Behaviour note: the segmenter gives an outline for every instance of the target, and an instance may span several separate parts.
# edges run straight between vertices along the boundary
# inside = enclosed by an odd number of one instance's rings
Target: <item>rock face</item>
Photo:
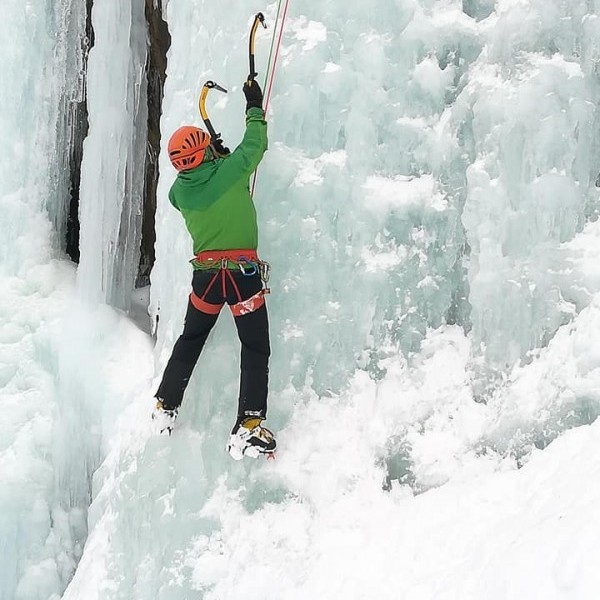
[[[70,102],[68,119],[70,131],[69,164],[70,182],[70,196],[68,200],[66,235],[66,251],[73,262],[79,262],[79,196],[81,172],[81,165],[83,153],[83,143],[89,131],[86,83],[87,60],[89,51],[94,46],[94,32],[91,17],[91,11],[94,0],[85,0],[86,6],[85,32],[81,42],[81,60],[82,70],[80,74],[80,94]]]
[[[136,286],[141,287],[149,284],[149,277],[154,261],[156,192],[159,174],[158,157],[160,150],[160,119],[164,85],[166,77],[167,57],[167,52],[171,44],[171,37],[162,13],[162,0],[145,0],[145,11],[148,28],[148,40],[149,46],[146,73],[148,88],[147,94],[148,110],[148,132],[145,179],[143,202],[143,214],[140,262]]]
[[[158,157],[160,150],[160,119],[164,85],[166,76],[167,54],[171,41],[167,24],[163,18],[162,7],[162,0],[145,0],[145,14],[147,26],[148,50],[145,72],[147,84],[147,132],[143,200],[142,231],[140,249],[140,258],[136,280],[136,287],[142,287],[149,284],[149,277],[154,261],[156,193],[159,174],[158,165]],[[71,100],[69,110],[70,146],[68,150],[69,155],[70,189],[68,203],[65,247],[67,253],[74,262],[79,262],[80,255],[79,242],[79,210],[81,167],[83,152],[83,143],[89,130],[86,81],[87,59],[90,50],[94,44],[94,34],[91,15],[94,0],[86,0],[86,20],[85,33],[81,41],[82,63],[82,92],[78,98]]]

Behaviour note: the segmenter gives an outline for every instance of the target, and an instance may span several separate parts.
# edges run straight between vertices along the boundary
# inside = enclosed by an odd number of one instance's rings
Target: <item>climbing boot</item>
[[[230,436],[227,448],[230,455],[236,460],[240,460],[245,456],[255,458],[262,454],[273,457],[276,447],[276,441],[272,432],[261,425],[263,419],[259,417],[246,417],[235,426]]]
[[[161,435],[171,435],[178,412],[178,408],[166,408],[163,400],[158,399],[156,406],[153,410],[152,415],[152,419],[155,425],[157,432]]]

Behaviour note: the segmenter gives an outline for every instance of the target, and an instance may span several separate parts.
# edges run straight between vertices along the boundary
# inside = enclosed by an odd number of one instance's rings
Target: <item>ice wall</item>
[[[428,328],[454,322],[473,332],[475,376],[485,394],[492,371],[508,369],[534,348],[545,345],[560,325],[583,306],[557,280],[553,251],[573,237],[595,213],[599,195],[594,185],[598,162],[597,73],[596,17],[584,3],[551,5],[533,2],[518,8],[499,3],[493,12],[490,3],[385,3],[374,10],[369,6],[306,5],[298,1],[290,17],[270,116],[271,147],[260,170],[256,196],[262,227],[262,255],[273,263],[272,323],[275,339],[272,374],[276,386],[310,384],[319,392],[341,389],[354,367],[366,368],[375,378],[384,375],[381,360],[400,351],[406,354],[417,350]],[[246,68],[243,29],[233,34],[219,29],[222,19],[240,22],[251,7],[230,7],[216,16],[209,7],[168,6],[174,41],[163,124],[165,135],[183,122],[198,122],[196,94],[207,77],[232,87],[229,97],[212,99],[211,116],[228,140],[239,139],[242,107],[237,81]],[[177,215],[163,204],[158,210],[158,262],[153,278],[154,311],[160,308],[165,327],[159,330],[159,348],[170,348],[184,312],[179,299],[185,292],[189,244]],[[216,31],[230,50],[226,62],[210,39]],[[173,176],[162,162],[163,182],[158,196],[165,197]],[[185,14],[185,23],[199,21],[192,35],[179,20]],[[265,36],[259,40],[259,57],[266,55]],[[514,26],[521,17],[526,28]]]
[[[499,2],[485,29],[486,47],[479,60],[472,66],[450,115],[457,141],[468,157],[466,173],[466,200],[462,217],[471,251],[468,266],[474,343],[477,353],[481,352],[488,366],[505,368],[526,357],[529,351],[546,345],[558,329],[585,305],[577,294],[560,283],[560,272],[566,267],[557,254],[560,244],[572,239],[590,218],[597,219],[600,194],[595,186],[600,160],[598,100],[600,89],[598,66],[600,47],[598,43],[599,18],[588,2],[551,3],[534,1],[526,3]]]
[[[148,369],[151,362],[151,341],[126,318],[124,312],[129,309],[139,262],[147,121],[145,64],[147,37],[143,2],[94,1],[91,18],[94,33],[94,45],[89,54],[88,69],[86,73],[89,131],[84,143],[79,195],[80,253],[75,293],[69,305],[69,317],[65,321],[60,340],[57,364],[58,378],[58,418],[55,430],[55,451],[59,460],[56,470],[57,498],[71,521],[72,531],[80,550],[87,533],[87,510],[90,502],[93,474],[106,456],[117,418],[131,400],[132,391],[147,387]]]
[[[69,220],[77,216],[72,213],[71,200],[74,194],[78,195],[79,167],[81,148],[87,125],[86,98],[86,84],[87,52],[92,41],[88,36],[91,32],[86,31],[87,19],[87,1],[72,1],[59,3],[55,9],[56,43],[52,62],[54,73],[48,84],[54,102],[58,102],[58,113],[56,126],[49,128],[50,137],[54,136],[54,151],[48,155],[50,170],[49,176],[53,186],[50,200],[52,207],[50,214],[57,243],[61,249],[72,250],[69,246],[77,243],[72,230],[68,232]]]
[[[95,33],[95,47],[90,51],[87,76],[88,84],[89,133],[85,143],[81,177],[80,208],[81,234],[80,239],[81,263],[78,273],[78,284],[82,295],[93,302],[105,301],[114,306],[125,310],[129,308],[139,261],[146,147],[147,112],[146,97],[147,84],[145,70],[147,37],[143,1],[114,2],[107,0],[97,0],[93,2],[92,21]]]
[[[261,226],[261,255],[273,264],[270,307],[273,348],[270,424],[278,431],[282,458],[274,465],[231,462],[222,449],[236,409],[238,348],[229,316],[224,314],[188,390],[177,433],[170,440],[152,436],[148,417],[152,393],[181,325],[189,286],[191,245],[180,217],[165,199],[174,174],[163,151],[157,220],[157,262],[152,277],[152,310],[158,321],[155,369],[149,340],[104,303],[127,309],[138,260],[145,106],[143,2],[96,0],[93,16],[97,42],[89,66],[90,126],[82,172],[82,250],[75,303],[69,302],[73,270],[49,260],[59,248],[52,231],[63,219],[60,143],[55,135],[60,89],[76,85],[78,58],[61,44],[73,31],[66,3],[31,2],[8,13],[0,29],[8,69],[2,71],[0,134],[10,160],[1,159],[0,275],[3,289],[1,343],[2,419],[0,512],[1,592],[9,598],[57,598],[74,571],[89,524],[90,536],[65,598],[266,598],[275,577],[280,598],[368,596],[374,590],[356,556],[377,570],[377,597],[437,597],[427,565],[441,565],[442,581],[460,598],[480,598],[496,588],[493,574],[514,563],[493,558],[484,566],[469,544],[484,548],[499,531],[506,554],[523,537],[508,526],[521,505],[520,485],[528,498],[561,480],[569,460],[553,471],[543,458],[517,477],[501,473],[526,463],[532,448],[598,416],[600,357],[592,350],[598,325],[598,236],[595,179],[598,162],[598,2],[391,1],[378,3],[292,0],[270,112],[270,149],[259,171],[256,200]],[[253,13],[262,9],[273,27],[276,4],[176,1],[166,5],[172,37],[162,126],[164,139],[182,123],[198,123],[197,94],[208,77],[228,87],[230,95],[209,97],[211,118],[231,146],[242,136],[247,33]],[[480,567],[482,586],[465,589],[456,557]],[[382,555],[393,530],[395,553],[411,562],[398,589],[398,562]],[[504,514],[484,533],[468,530],[473,506],[485,519]],[[561,520],[549,493],[543,508],[553,542]],[[47,162],[28,152],[24,141],[32,123]],[[263,77],[270,35],[260,30],[257,48],[260,73]],[[471,493],[485,476],[497,505]],[[527,510],[520,513],[531,527],[528,542],[534,549],[540,525]],[[576,431],[560,448],[576,456],[579,450]],[[584,470],[570,473],[569,488],[580,489]],[[507,368],[524,356],[533,362],[506,375]],[[545,582],[552,566],[544,563],[534,571]],[[530,581],[525,576],[512,598],[520,600]],[[498,372],[504,389],[489,397]],[[450,482],[440,493],[412,495]],[[420,546],[402,546],[408,530]],[[37,44],[23,45],[25,29]]]
[[[0,161],[0,431],[0,598],[23,600],[57,598],[72,575],[76,553],[73,532],[79,523],[58,501],[55,477],[57,465],[61,459],[55,452],[53,435],[57,414],[57,357],[64,307],[74,279],[73,268],[60,261],[60,240],[69,174],[63,156],[64,143],[68,137],[60,102],[77,94],[78,35],[82,12],[68,1],[50,2],[44,0],[4,5],[0,33],[2,68],[0,75],[0,140],[3,149]]]
[[[552,6],[550,19],[543,2],[516,9],[500,3],[493,15],[488,3],[470,5],[466,15],[460,2],[432,6],[407,2],[371,7],[344,7],[342,18],[332,2],[309,7],[295,2],[271,110],[271,148],[260,170],[256,197],[262,223],[262,254],[274,264],[273,322],[276,339],[272,375],[280,387],[290,375],[295,386],[308,381],[320,392],[339,389],[357,365],[377,377],[382,376],[381,358],[418,349],[427,329],[449,321],[473,330],[475,363],[485,363],[483,380],[495,369],[503,370],[547,342],[573,312],[571,292],[560,287],[554,272],[552,250],[573,237],[596,212],[597,130],[596,20],[583,3]],[[210,77],[231,86],[245,69],[243,42],[220,32],[231,48],[223,68],[209,37],[220,26],[206,6],[193,37],[179,30],[178,15],[197,18],[193,9],[171,7],[174,44],[168,89],[190,89],[186,95],[166,96],[165,132],[198,119],[194,98],[203,80]],[[168,226],[159,228],[158,253],[167,248],[171,258],[157,263],[153,301],[165,315],[182,315],[182,308],[173,305],[186,287],[183,262],[190,249],[178,219],[163,204],[158,213]],[[234,86],[229,98],[217,98],[210,114],[229,138],[239,136],[241,101]],[[228,9],[221,18],[241,20],[248,9]],[[204,51],[185,60],[176,58],[201,44]],[[531,27],[513,33],[520,18]],[[164,198],[171,180],[167,174],[160,192]],[[167,322],[165,334],[171,345],[173,330]]]
[[[65,105],[81,92],[79,82],[81,59],[79,35],[86,10],[65,0],[51,5],[45,2],[35,2],[27,7],[11,7],[7,12],[6,25],[2,27],[3,43],[2,97],[4,109],[0,115],[0,129],[5,154],[0,166],[2,190],[6,197],[15,191],[28,196],[24,202],[9,202],[2,218],[6,233],[0,252],[0,268],[6,273],[14,273],[24,268],[24,260],[38,261],[42,250],[29,242],[30,238],[27,234],[36,221],[45,222],[48,215],[53,225],[52,238],[58,243],[64,231],[65,214],[69,183],[68,162],[62,150],[68,143],[68,129]],[[30,29],[33,41],[18,38],[24,27]],[[29,219],[18,213],[26,207],[29,212]],[[42,247],[50,232],[39,236]]]
[[[63,257],[70,186],[70,164],[74,127],[73,106],[84,97],[83,52],[87,3],[66,1],[14,3],[5,8],[0,29],[2,52],[0,133],[3,149],[0,161],[0,234],[0,426],[2,430],[0,480],[0,598],[24,600],[58,598],[72,576],[87,533],[86,519],[91,489],[91,477],[107,450],[103,445],[128,394],[123,379],[140,388],[150,356],[149,340],[125,319],[101,304],[105,301],[126,308],[138,262],[140,205],[145,152],[144,69],[146,36],[143,3],[132,3],[130,22],[114,3],[98,4],[99,53],[90,66],[92,133],[86,145],[89,166],[82,188],[83,258],[77,297],[73,296],[75,269]],[[95,273],[94,257],[103,255],[102,267]],[[118,10],[107,17],[103,8]],[[120,71],[115,57],[124,60]],[[108,67],[101,54],[113,62]],[[110,240],[108,231],[118,232]]]
[[[230,319],[223,315],[189,387],[176,434],[167,440],[151,436],[145,422],[151,389],[141,391],[124,414],[124,430],[95,476],[88,545],[65,598],[202,598],[267,597],[274,578],[281,598],[368,596],[372,588],[356,560],[365,549],[376,572],[379,597],[398,598],[398,563],[380,559],[393,520],[399,541],[408,527],[428,558],[414,568],[439,562],[456,597],[472,597],[455,574],[457,553],[481,534],[451,525],[457,522],[448,504],[469,521],[461,506],[463,488],[450,487],[432,495],[411,496],[449,482],[476,488],[482,476],[491,477],[490,490],[512,490],[500,473],[520,466],[541,436],[547,442],[566,428],[595,419],[598,358],[584,359],[590,341],[585,326],[596,322],[597,304],[584,311],[600,288],[597,273],[589,273],[597,231],[586,220],[594,217],[597,195],[593,183],[599,148],[589,130],[597,127],[597,49],[594,43],[597,7],[586,3],[410,1],[371,3],[293,0],[269,116],[270,148],[259,171],[256,200],[261,226],[261,255],[274,264],[269,302],[273,348],[270,422],[279,432],[281,459],[275,466],[231,463],[222,449],[235,413],[238,349]],[[213,79],[231,90],[227,96],[210,95],[210,118],[231,146],[242,137],[244,103],[240,88],[246,74],[246,37],[253,13],[262,9],[273,24],[276,5],[177,2],[166,5],[172,38],[162,124],[163,138],[183,123],[200,123],[196,101],[203,81]],[[158,317],[155,386],[181,327],[189,288],[191,244],[180,217],[165,200],[174,176],[163,150],[157,214],[157,261],[152,276],[152,312]],[[506,376],[506,369],[532,349],[548,343],[565,319],[577,319],[528,367]],[[408,568],[400,587],[408,595],[434,599],[436,593]],[[569,390],[554,376],[542,393],[532,391],[563,360]],[[257,50],[262,77],[270,38],[260,31]],[[490,398],[488,383],[499,373],[508,392]],[[577,419],[566,419],[572,407],[592,406]],[[513,452],[522,430],[528,430],[517,460]],[[449,531],[427,549],[431,531]],[[371,518],[374,505],[387,517],[378,522]],[[337,561],[339,547],[353,549]],[[512,529],[506,547],[520,538]],[[413,546],[399,550],[410,558]]]
[[[413,3],[385,3],[376,10],[356,3],[342,9],[332,1],[315,6],[296,1],[289,19],[270,114],[270,149],[259,171],[256,199],[262,230],[261,254],[273,263],[272,328],[274,340],[272,379],[277,389],[291,381],[300,388],[307,382],[319,392],[341,390],[354,367],[361,366],[377,377],[383,375],[378,360],[398,351],[416,351],[428,327],[437,327],[449,319],[463,323],[468,313],[462,258],[465,246],[460,218],[455,162],[443,160],[453,140],[438,126],[440,116],[453,99],[452,86],[479,51],[478,33],[472,21],[455,6],[450,13],[456,20],[451,32],[446,30],[449,17],[439,19]],[[173,38],[163,125],[165,134],[184,122],[197,122],[196,95],[203,80],[210,77],[232,88],[228,97],[211,100],[211,117],[230,144],[239,140],[243,123],[243,100],[239,87],[246,71],[245,28],[249,14],[263,6],[228,7],[223,15],[210,8],[170,4],[168,14]],[[157,264],[153,278],[153,304],[160,307],[164,327],[159,328],[159,347],[170,346],[183,312],[180,299],[189,285],[189,244],[178,216],[164,204],[158,208]],[[164,199],[172,179],[167,162],[162,162],[163,182],[159,193]],[[263,72],[270,38],[260,35],[258,55]],[[211,38],[217,33],[229,49],[226,62]],[[217,387],[206,381],[202,394],[217,394]],[[265,11],[272,24],[276,12],[273,3]],[[241,25],[222,31],[223,20]],[[197,22],[193,35],[186,29],[188,22]],[[412,75],[418,62],[420,80]],[[177,315],[178,323],[171,325],[171,315]]]

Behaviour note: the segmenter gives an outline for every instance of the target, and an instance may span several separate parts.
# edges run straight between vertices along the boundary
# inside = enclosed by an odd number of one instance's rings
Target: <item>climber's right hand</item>
[[[262,109],[263,97],[263,93],[258,83],[253,79],[248,79],[244,84],[243,89],[246,99],[247,104],[246,111],[252,108],[258,108]]]

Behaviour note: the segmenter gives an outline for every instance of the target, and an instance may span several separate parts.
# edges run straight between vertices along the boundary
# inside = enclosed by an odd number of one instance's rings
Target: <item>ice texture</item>
[[[2,147],[0,162],[0,531],[0,598],[19,600],[58,598],[72,576],[81,545],[76,549],[76,529],[85,528],[85,518],[57,502],[55,478],[54,428],[57,410],[57,357],[65,300],[74,280],[74,269],[60,259],[57,223],[64,220],[64,190],[68,188],[68,175],[65,171],[62,151],[67,133],[62,125],[61,98],[75,93],[76,79],[66,75],[66,59],[76,61],[76,52],[68,53],[72,42],[68,32],[78,30],[80,13],[66,1],[50,2],[33,0],[4,6],[0,32],[2,67],[0,71],[0,140]]]
[[[95,45],[89,64],[90,133],[83,150],[81,263],[76,272],[60,255],[66,97],[79,94],[74,33],[81,24],[81,6],[32,0],[7,10],[0,32],[7,68],[0,72],[0,137],[9,151],[0,158],[0,386],[0,598],[69,600],[383,598],[494,600],[596,598],[598,545],[600,370],[600,223],[598,219],[600,4],[587,0],[383,0],[378,3],[292,0],[268,115],[270,147],[259,170],[255,197],[261,232],[260,255],[273,264],[269,306],[273,347],[269,424],[278,433],[278,460],[232,462],[223,450],[236,410],[239,348],[230,316],[223,313],[189,386],[173,437],[154,436],[149,416],[157,383],[183,322],[191,275],[191,241],[166,196],[175,174],[161,152],[156,255],[150,295],[156,345],[126,318],[138,258],[146,51],[142,0],[94,1]],[[172,38],[161,126],[164,141],[182,123],[201,124],[196,103],[203,81],[213,78],[230,92],[209,95],[209,115],[231,148],[242,138],[244,103],[241,86],[247,74],[247,33],[255,12],[263,10],[272,29],[259,31],[256,46],[259,81],[263,82],[277,4],[163,1]],[[32,123],[44,151],[32,156],[23,140]],[[17,32],[31,31],[32,44]]]
[[[174,437],[151,438],[138,423],[95,475],[97,498],[91,509],[89,547],[65,596],[167,598],[299,598],[494,597],[523,598],[540,588],[549,597],[562,598],[560,584],[546,584],[555,560],[571,543],[560,526],[545,534],[540,515],[559,521],[561,509],[577,520],[575,503],[553,504],[568,463],[537,456],[539,451],[566,429],[593,421],[598,412],[598,356],[586,357],[597,315],[597,203],[598,130],[595,17],[586,3],[386,2],[380,3],[293,2],[269,114],[270,149],[259,169],[255,198],[261,225],[260,255],[274,264],[269,303],[273,341],[270,422],[279,432],[280,457],[275,464],[231,464],[222,449],[236,409],[238,350],[230,318],[223,315],[192,378]],[[253,13],[262,8],[272,24],[276,6],[169,3],[166,12],[172,37],[162,123],[164,137],[184,123],[199,123],[196,101],[203,81],[212,78],[229,89],[228,96],[209,95],[210,118],[230,146],[240,139],[243,127],[246,33]],[[152,275],[151,310],[158,320],[155,370],[158,377],[181,329],[190,277],[191,244],[181,219],[165,199],[174,174],[163,151],[157,220],[157,261]],[[583,552],[578,580],[563,572],[567,587],[583,594],[594,588],[594,567]],[[497,573],[514,572],[540,539],[554,539],[547,554],[509,582]],[[566,458],[594,437],[584,429],[562,441]],[[256,44],[262,78],[269,39],[261,30]],[[500,536],[498,558],[481,561],[479,550]],[[581,490],[590,461],[564,486]],[[539,489],[547,489],[532,510],[527,505]],[[125,568],[114,556],[130,556]],[[505,525],[516,512],[519,525]],[[520,542],[523,553],[510,552]]]
[[[0,515],[0,598],[9,600],[58,599],[74,573],[87,533],[87,517],[92,475],[107,450],[101,443],[129,393],[123,385],[124,378],[136,383],[147,374],[148,359],[124,376],[129,360],[125,360],[120,370],[111,365],[110,349],[119,344],[118,363],[127,340],[142,334],[122,316],[79,307],[79,300],[73,297],[76,272],[62,254],[70,185],[69,148],[73,134],[73,105],[81,100],[84,89],[82,45],[85,19],[85,2],[35,0],[5,7],[0,30],[3,66],[0,75],[0,138],[3,150],[0,166],[0,290]],[[84,269],[81,298],[108,299],[119,307],[125,304],[118,299],[130,293],[133,282],[120,283],[104,296],[94,292],[102,287],[103,277],[86,283]],[[132,249],[121,269],[117,258],[105,269],[125,278],[135,271],[136,231],[126,231]],[[104,201],[118,196],[100,187],[83,197],[109,214],[111,203]],[[94,215],[86,222],[86,230],[96,227],[100,235],[94,242],[102,250],[102,216]],[[128,356],[134,361],[150,352],[150,342],[145,337]],[[137,72],[143,72],[146,33],[142,26]],[[127,116],[121,124],[144,129],[145,117],[142,110],[138,121]],[[129,169],[139,179],[145,150],[142,143],[141,157],[136,155],[138,170]],[[120,48],[120,55],[129,63],[129,39]],[[143,22],[143,8],[136,3],[138,29]],[[116,92],[102,83],[106,93],[101,105]],[[130,186],[139,191],[141,183],[130,174]],[[105,119],[104,109],[93,115],[98,120]],[[90,161],[93,156],[93,142],[88,139]],[[120,155],[119,141],[110,154]],[[99,27],[101,41],[109,28]],[[110,388],[118,380],[119,390]]]
[[[533,349],[546,345],[559,326],[569,321],[573,312],[572,297],[556,282],[556,271],[562,267],[555,253],[561,243],[572,240],[590,217],[597,218],[598,192],[594,185],[598,168],[598,116],[596,108],[598,86],[597,77],[591,77],[585,60],[575,61],[574,56],[558,54],[554,45],[564,41],[550,29],[543,40],[550,48],[539,48],[526,38],[513,41],[521,45],[522,58],[518,64],[499,64],[489,59],[474,66],[471,77],[453,109],[464,131],[462,141],[472,160],[466,171],[467,193],[462,218],[471,249],[469,276],[474,342],[486,345],[483,351],[489,364],[501,367],[511,366]],[[512,29],[516,13],[499,11],[496,30]],[[529,21],[547,11],[546,5],[533,3],[521,27],[526,32]],[[495,33],[487,50],[490,58],[507,51],[505,42],[495,41],[501,33]],[[580,54],[587,55],[589,46],[598,42],[582,34]],[[569,16],[568,12],[555,17],[571,23],[577,15]]]
[[[95,34],[94,48],[90,49],[87,76],[89,123],[89,133],[85,141],[81,175],[80,234],[81,259],[78,274],[78,282],[82,294],[94,302],[103,301],[125,310],[129,309],[139,260],[146,146],[147,115],[145,66],[147,50],[147,38],[143,2],[129,0],[122,2],[107,0],[93,0],[92,23]]]

